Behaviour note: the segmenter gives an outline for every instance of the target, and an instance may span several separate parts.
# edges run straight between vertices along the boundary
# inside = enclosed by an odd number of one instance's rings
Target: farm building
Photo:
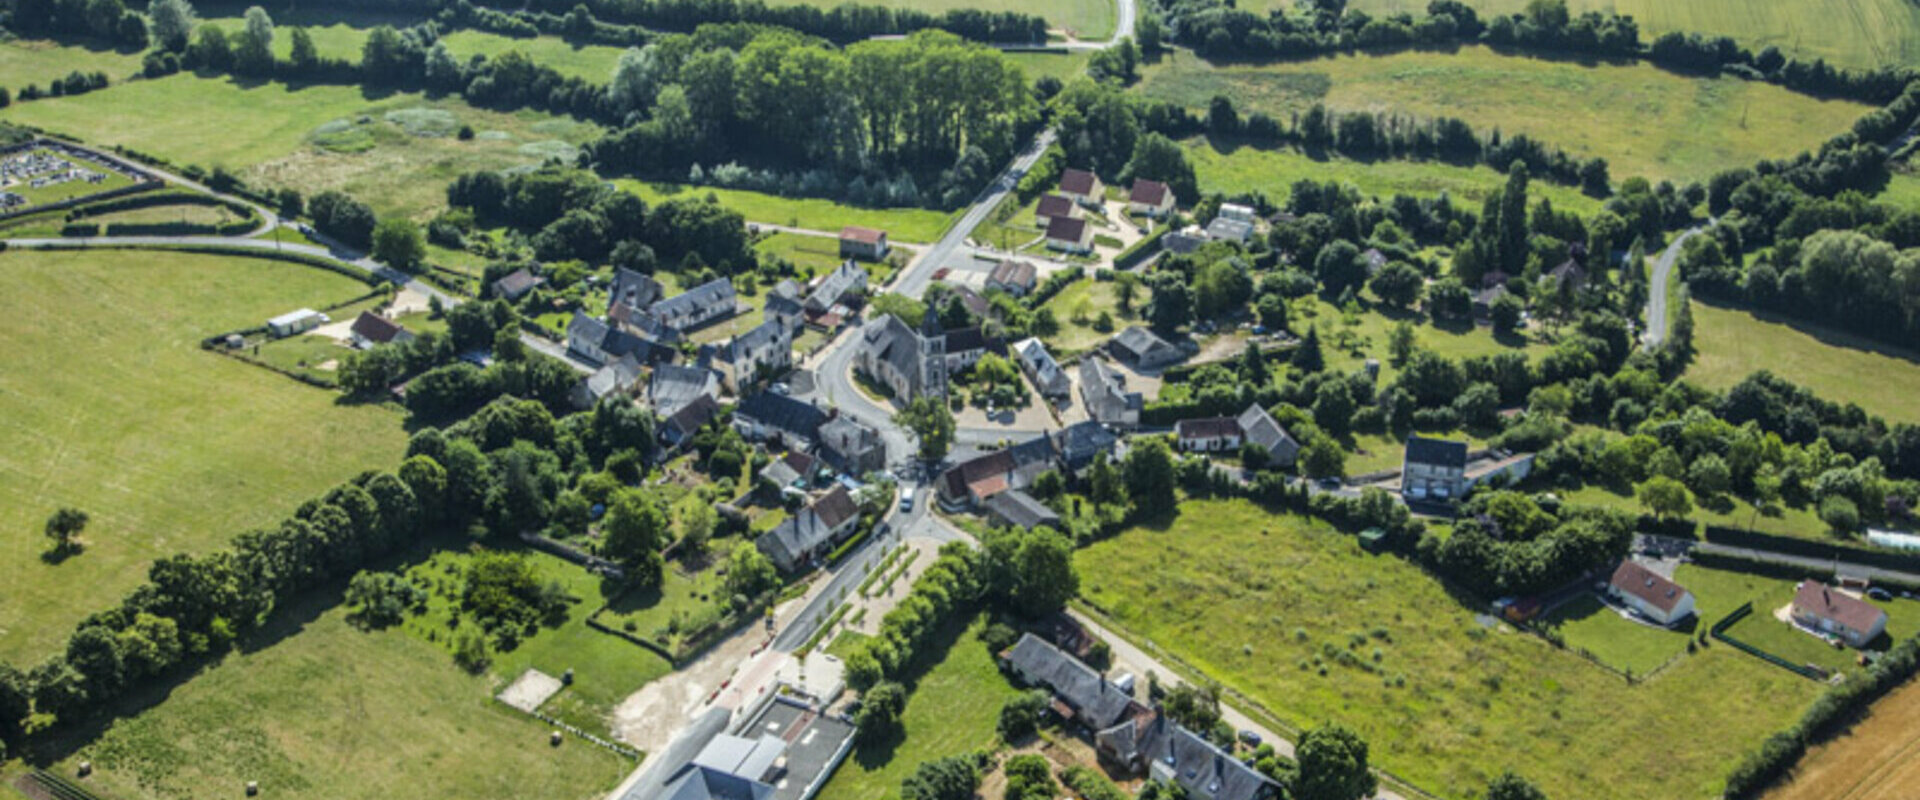
[[[328,322],[327,316],[309,308],[303,308],[268,319],[266,325],[269,331],[274,337],[281,338],[303,333]]]
[[[1132,366],[1137,370],[1149,370],[1164,367],[1183,360],[1186,356],[1182,350],[1143,327],[1132,325],[1115,336],[1108,344],[1108,350],[1117,359]]]

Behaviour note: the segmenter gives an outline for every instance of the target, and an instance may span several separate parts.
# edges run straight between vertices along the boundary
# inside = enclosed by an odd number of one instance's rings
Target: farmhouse
[[[848,474],[861,475],[886,469],[887,455],[883,439],[877,431],[845,415],[836,415],[820,426],[817,432],[821,455],[836,468]]]
[[[1142,326],[1129,326],[1109,341],[1108,350],[1117,359],[1132,366],[1137,370],[1149,370],[1161,368],[1179,362],[1185,358],[1184,352]]]
[[[1082,358],[1080,365],[1080,388],[1083,403],[1091,419],[1105,425],[1123,428],[1138,426],[1144,402],[1142,393],[1126,391],[1125,376],[1107,365],[1097,355],[1089,354]]]
[[[1171,213],[1176,204],[1175,194],[1165,183],[1136,178],[1130,188],[1128,208],[1130,213],[1139,214],[1156,219],[1164,218]]]
[[[1413,436],[1406,443],[1401,485],[1402,493],[1407,499],[1417,501],[1429,500],[1446,501],[1460,497],[1466,488],[1465,469],[1468,452],[1467,443]]]
[[[1032,263],[1014,260],[1006,260],[1000,262],[990,273],[984,285],[988,289],[998,289],[1016,297],[1023,297],[1034,290],[1037,282],[1037,270]]]
[[[781,441],[791,448],[802,449],[813,440],[820,426],[829,419],[829,414],[810,403],[770,392],[760,392],[745,398],[734,408],[733,427],[750,441]]]
[[[1609,594],[1638,613],[1663,626],[1671,626],[1694,613],[1694,599],[1690,592],[1672,581],[1629,559],[1621,563],[1613,573],[1607,585]]]
[[[792,330],[778,321],[768,320],[745,333],[735,336],[720,349],[718,363],[728,388],[737,393],[760,378],[778,375],[790,369],[792,364]]]
[[[889,388],[897,398],[908,399],[924,396],[946,397],[948,372],[945,351],[946,338],[942,331],[936,314],[930,309],[924,317],[921,329],[917,331],[892,314],[883,314],[863,327],[855,364],[869,376]]]
[[[1258,403],[1253,403],[1235,419],[1245,442],[1258,445],[1266,451],[1269,464],[1277,466],[1289,466],[1294,463],[1301,448],[1298,442]]]
[[[1174,427],[1179,449],[1190,452],[1216,452],[1234,450],[1242,444],[1241,431],[1237,421],[1229,417],[1212,417],[1177,421]]]
[[[763,319],[778,322],[790,329],[798,329],[803,323],[806,316],[799,285],[791,279],[783,279],[769,291],[763,307]]]
[[[359,349],[367,349],[380,344],[397,343],[404,343],[414,340],[414,335],[396,322],[368,311],[363,311],[355,320],[349,331],[350,338],[354,346]]]
[[[1035,225],[1043,230],[1055,217],[1077,218],[1081,213],[1078,206],[1074,200],[1063,195],[1050,193],[1040,198],[1036,207]]]
[[[589,409],[604,397],[625,395],[638,382],[642,369],[640,362],[629,354],[614,358],[592,374],[581,379],[570,392],[569,400],[577,409]]]
[[[1489,318],[1494,304],[1502,297],[1511,294],[1504,282],[1496,282],[1474,293],[1471,302],[1472,314],[1478,318]]]
[[[1098,176],[1089,171],[1071,168],[1062,171],[1059,187],[1060,193],[1077,204],[1096,207],[1103,205],[1105,188]]]
[[[886,231],[857,226],[845,226],[839,234],[840,257],[852,259],[878,260],[886,258],[889,248]]]
[[[1052,400],[1071,397],[1071,380],[1037,338],[1029,338],[1012,345],[1023,372],[1041,394]]]
[[[804,510],[756,539],[756,546],[782,570],[791,572],[826,554],[831,547],[848,537],[855,530],[859,517],[859,508],[845,487],[838,485],[815,501]]]
[[[1884,633],[1888,618],[1886,613],[1863,600],[1812,580],[1804,580],[1799,584],[1791,608],[1791,617],[1796,623],[1824,634],[1835,636],[1849,647],[1862,648]]]
[[[1092,229],[1085,219],[1057,217],[1050,221],[1046,230],[1045,239],[1046,246],[1051,249],[1072,253],[1086,253],[1092,251]]]
[[[328,319],[324,314],[308,308],[303,308],[271,318],[265,325],[274,337],[281,338],[300,334],[326,323]]]
[[[670,357],[671,353],[637,336],[576,311],[567,329],[569,351],[597,364],[604,364],[614,358],[631,355],[643,364],[650,363],[659,358]]]
[[[852,259],[843,262],[834,270],[821,278],[815,288],[807,297],[803,305],[808,312],[823,313],[838,305],[858,302],[866,291],[868,278],[867,271]]]
[[[668,328],[683,332],[717,320],[729,317],[736,313],[736,291],[728,278],[717,278],[671,298],[657,302],[650,308],[650,315]]]
[[[1026,685],[1047,688],[1053,695],[1053,709],[1063,720],[1077,724],[1092,733],[1109,728],[1128,718],[1148,712],[1131,695],[1110,683],[1098,672],[1050,643],[1027,632],[1001,656],[1002,663],[1013,676]]]
[[[493,282],[491,288],[493,297],[510,301],[516,301],[523,297],[543,282],[523,267]]]
[[[716,395],[718,388],[718,377],[712,370],[702,367],[671,364],[663,364],[655,368],[650,378],[647,393],[647,400],[654,413],[663,419],[672,415],[699,397]]]

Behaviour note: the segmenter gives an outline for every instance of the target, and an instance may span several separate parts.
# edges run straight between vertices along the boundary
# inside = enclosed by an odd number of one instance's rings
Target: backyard
[[[1306,517],[1270,513],[1246,501],[1186,501],[1172,521],[1132,529],[1087,547],[1078,555],[1083,597],[1137,637],[1149,639],[1230,688],[1245,693],[1297,728],[1332,719],[1356,728],[1371,742],[1375,761],[1424,789],[1446,797],[1470,796],[1502,769],[1520,770],[1554,798],[1716,796],[1728,766],[1793,720],[1822,687],[1727,647],[1707,648],[1637,686],[1536,638],[1475,615],[1481,599],[1447,587],[1398,557],[1368,555],[1352,537]],[[1643,732],[1677,728],[1716,731],[1712,737],[1648,737]]]
[[[1695,355],[1684,376],[1708,389],[1725,390],[1762,368],[1837,402],[1854,403],[1891,423],[1920,421],[1920,366],[1920,354],[1836,330],[1767,313],[1711,305],[1695,301],[1691,306],[1696,324]]]
[[[364,470],[394,467],[406,445],[400,416],[382,407],[341,405],[335,395],[198,348],[202,336],[261,324],[270,316],[304,306],[322,306],[364,293],[365,285],[332,273],[277,261],[169,253],[108,250],[54,253],[13,250],[0,255],[10,288],[0,299],[0,417],[0,517],[0,560],[15,566],[8,589],[0,593],[0,659],[31,665],[62,644],[81,617],[109,606],[146,576],[148,563],[166,554],[209,551],[249,528],[276,523],[303,501]],[[48,544],[38,532],[47,515],[60,506],[79,507],[93,518],[82,536],[85,551],[57,564],[40,559]]]
[[[892,242],[929,243],[938,239],[956,215],[927,209],[911,208],[868,208],[851,206],[820,198],[791,198],[751,191],[682,184],[621,179],[614,182],[619,188],[635,193],[652,205],[682,197],[714,197],[723,205],[738,211],[750,222],[817,230],[837,234],[843,226],[854,225],[886,230]]]

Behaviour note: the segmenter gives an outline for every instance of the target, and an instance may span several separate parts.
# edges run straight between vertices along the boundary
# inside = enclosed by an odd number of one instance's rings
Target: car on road
[[[910,512],[914,509],[915,491],[913,488],[906,488],[901,492],[900,510],[903,512]]]

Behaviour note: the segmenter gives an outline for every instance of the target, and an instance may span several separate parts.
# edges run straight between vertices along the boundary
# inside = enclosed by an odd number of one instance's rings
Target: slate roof
[[[1852,631],[1865,632],[1876,626],[1885,615],[1884,611],[1864,601],[1833,589],[1818,581],[1804,580],[1799,585],[1792,605],[1796,612],[1810,614],[1818,618],[1831,620]]]
[[[625,355],[614,359],[585,379],[586,388],[595,400],[616,392],[625,391],[637,382],[642,370],[640,363],[631,355]]]
[[[1636,562],[1627,559],[1616,568],[1608,583],[1619,592],[1632,595],[1665,612],[1671,612],[1688,591],[1674,582]]]
[[[1007,662],[1030,680],[1049,689],[1070,707],[1076,719],[1094,730],[1108,728],[1121,721],[1135,704],[1131,697],[1114,686],[1095,670],[1041,638],[1027,632],[1004,654]]]
[[[920,343],[922,338],[912,327],[892,314],[883,314],[862,328],[863,344],[875,357],[906,377],[910,386],[909,394],[917,396],[926,391]],[[934,315],[929,313],[928,318],[933,319]]]
[[[651,309],[655,317],[666,319],[690,316],[702,316],[701,310],[717,306],[723,306],[730,311],[735,307],[736,291],[728,278],[717,278],[694,287],[674,297],[656,302]]]
[[[508,299],[516,299],[536,287],[540,281],[527,270],[522,268],[498,279],[492,284],[496,296]]]
[[[847,259],[834,270],[821,278],[820,283],[806,299],[804,306],[816,310],[826,310],[839,302],[841,297],[864,286],[867,279],[867,272],[856,262]]]
[[[1041,197],[1036,208],[1036,216],[1049,217],[1070,216],[1074,213],[1075,205],[1073,200],[1063,195],[1049,193]]]
[[[1137,325],[1124,329],[1111,340],[1113,346],[1130,359],[1150,364],[1159,362],[1176,360],[1181,353],[1178,348],[1145,328]]]
[[[1449,467],[1464,470],[1468,454],[1468,445],[1463,442],[1428,438],[1419,436],[1412,436],[1406,441],[1405,460],[1407,464],[1420,464],[1441,467]]]
[[[820,445],[833,456],[844,464],[856,461],[859,455],[877,446],[882,446],[882,441],[877,430],[860,423],[847,415],[840,415],[821,425],[817,432]]]
[[[1057,396],[1068,393],[1071,385],[1070,379],[1041,342],[1036,338],[1030,338],[1014,343],[1013,348],[1029,371],[1036,388],[1044,395]]]
[[[1143,753],[1156,777],[1164,775],[1182,785],[1189,800],[1253,800],[1278,794],[1278,784],[1196,734],[1160,716],[1147,733]]]
[[[1136,178],[1131,186],[1129,199],[1131,203],[1138,203],[1157,207],[1165,201],[1170,191],[1168,186],[1161,182]]]
[[[1091,172],[1078,169],[1068,168],[1063,171],[1060,181],[1060,189],[1063,193],[1082,195],[1091,195],[1097,182],[1096,176]]]
[[[656,347],[651,342],[577,311],[568,326],[568,339],[578,338],[594,344],[610,358],[630,355],[643,363],[651,362],[656,354]]]
[[[1127,411],[1140,411],[1144,404],[1142,393],[1126,391],[1124,376],[1104,363],[1100,358],[1090,354],[1083,357],[1080,364],[1081,383],[1085,402],[1092,418],[1105,422],[1116,419]]]
[[[1301,447],[1259,403],[1253,403],[1237,417],[1236,421],[1246,441],[1262,446],[1272,458],[1290,462]]]
[[[1051,434],[1054,449],[1062,463],[1069,471],[1077,473],[1092,463],[1096,455],[1103,452],[1111,453],[1120,438],[1098,422],[1088,420],[1073,424]]]
[[[664,289],[660,282],[651,277],[630,269],[617,268],[609,292],[609,307],[622,306],[638,309],[646,309],[663,297]]]
[[[716,400],[709,395],[702,394],[686,404],[665,419],[662,425],[678,440],[682,440],[695,434],[709,421],[720,413],[720,408]]]
[[[787,340],[789,329],[775,320],[767,320],[746,332],[733,337],[724,349],[722,356],[731,363],[754,357],[770,349],[777,350],[784,341],[790,350],[791,344]]]
[[[650,378],[648,392],[650,403],[656,414],[663,416],[669,416],[697,398],[713,394],[717,387],[717,378],[711,370],[701,367],[672,364],[662,364],[655,368]]]
[[[736,405],[734,416],[753,420],[766,427],[809,439],[813,438],[821,424],[827,420],[827,414],[810,403],[770,392],[760,392],[746,398]]]
[[[835,484],[834,489],[816,500],[805,509],[759,537],[757,546],[777,561],[790,566],[799,563],[804,555],[813,551],[831,540],[835,530],[858,514],[858,507],[844,486]]]
[[[983,329],[976,327],[972,327],[945,332],[944,352],[949,356],[976,350],[986,350],[990,352],[1003,353],[1004,349],[998,340],[987,337]]]
[[[351,326],[351,332],[369,341],[380,344],[389,343],[403,332],[404,328],[397,323],[368,311],[362,311]]]
[[[1060,518],[1057,513],[1023,491],[1014,490],[999,493],[983,503],[983,509],[1008,524],[1029,530],[1040,525],[1059,526]]]

